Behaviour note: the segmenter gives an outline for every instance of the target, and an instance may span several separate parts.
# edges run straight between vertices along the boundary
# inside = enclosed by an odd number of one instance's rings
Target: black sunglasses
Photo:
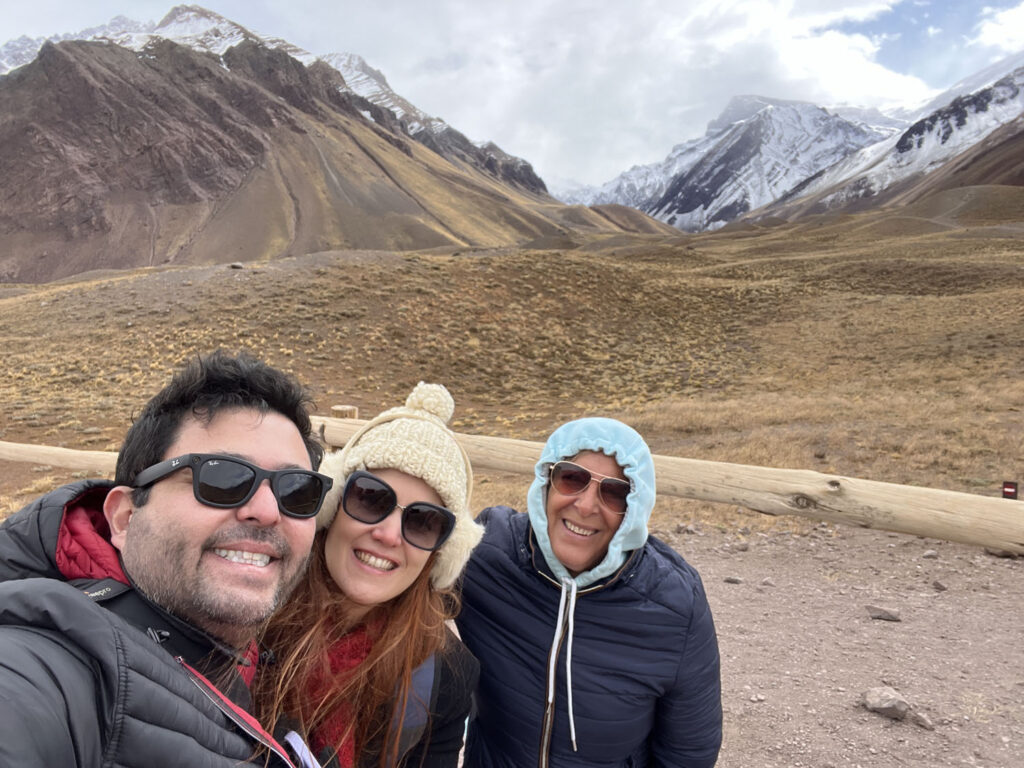
[[[268,479],[280,513],[295,518],[310,518],[317,514],[333,481],[331,477],[309,470],[298,468],[267,470],[240,458],[225,455],[189,453],[161,462],[145,469],[136,476],[134,488],[147,487],[182,469],[192,469],[193,490],[196,500],[205,505],[218,508],[235,508],[245,505],[253,496],[264,479]]]
[[[427,502],[415,502],[404,506],[397,503],[397,494],[390,485],[369,472],[357,470],[348,477],[342,496],[341,506],[348,516],[364,524],[376,524],[388,517],[396,508],[401,510],[401,535],[410,545],[426,551],[434,551],[441,547],[452,533],[456,520],[455,515],[447,509]]]
[[[557,492],[567,495],[579,495],[593,482],[598,482],[598,496],[602,503],[611,511],[618,514],[624,514],[627,509],[627,499],[632,489],[630,482],[598,473],[568,461],[560,461],[551,466],[549,475],[551,484]]]

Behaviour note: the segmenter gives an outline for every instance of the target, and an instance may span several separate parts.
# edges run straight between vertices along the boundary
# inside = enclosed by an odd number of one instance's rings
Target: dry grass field
[[[136,407],[158,389],[184,357],[216,347],[245,348],[294,373],[312,389],[321,415],[337,404],[357,405],[365,418],[400,401],[419,379],[446,383],[456,399],[456,430],[540,440],[560,421],[584,414],[614,415],[636,426],[660,454],[778,467],[803,468],[882,481],[998,496],[1002,480],[1024,480],[1024,188],[977,187],[941,195],[900,212],[818,217],[796,224],[737,225],[706,235],[596,237],[551,249],[446,249],[413,253],[326,252],[272,262],[87,274],[50,285],[0,285],[0,343],[5,351],[0,390],[0,440],[115,451]],[[664,498],[652,524],[703,572],[719,625],[728,723],[720,766],[1024,766],[1022,561],[995,559],[976,548],[761,515],[729,507]],[[924,701],[936,731],[886,720],[857,707],[859,691],[885,681]],[[75,473],[23,463],[0,464],[0,517]],[[482,474],[473,504],[523,504],[526,478]],[[860,615],[871,598],[905,604],[919,619],[883,627]],[[932,582],[951,587],[937,604]],[[951,664],[951,682],[935,675]]]

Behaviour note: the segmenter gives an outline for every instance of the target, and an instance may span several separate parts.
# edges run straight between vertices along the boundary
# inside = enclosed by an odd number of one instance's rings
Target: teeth
[[[564,525],[569,531],[579,535],[588,536],[593,535],[596,531],[581,528],[575,525],[568,520],[564,520]]]
[[[389,560],[375,556],[369,553],[360,550],[355,553],[357,558],[362,562],[370,566],[379,570],[389,571],[395,568],[396,564]]]
[[[250,552],[215,548],[213,551],[219,556],[232,562],[241,563],[260,567],[264,567],[269,564],[271,559],[269,555]]]

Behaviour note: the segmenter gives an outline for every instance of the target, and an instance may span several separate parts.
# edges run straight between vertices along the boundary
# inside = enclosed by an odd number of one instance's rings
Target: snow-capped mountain
[[[718,228],[743,214],[777,199],[806,179],[831,166],[858,149],[876,142],[885,136],[877,130],[846,120],[812,104],[746,97],[743,103],[731,103],[723,117],[709,125],[709,131],[721,131],[720,136],[694,166],[673,179],[662,196],[644,207],[649,214],[680,229],[694,231]],[[740,117],[762,104],[761,108],[750,117]]]
[[[812,104],[753,96],[734,97],[720,115],[708,124],[705,137],[676,146],[662,163],[635,167],[588,194],[580,195],[577,202],[593,204],[614,202],[638,207],[656,218],[683,230],[694,231],[717,228],[745,213],[779,198],[801,182],[863,147],[875,143],[893,130],[844,119]]]
[[[397,129],[451,160],[474,166],[499,178],[537,192],[546,192],[544,184],[525,160],[507,154],[486,140],[475,144],[441,119],[430,116],[393,91],[382,73],[371,67],[358,54],[334,53],[319,57],[283,39],[250,30],[218,14],[196,5],[175,6],[159,23],[144,23],[118,16],[107,24],[77,33],[34,39],[23,36],[0,47],[0,76],[33,60],[44,42],[66,40],[94,40],[111,42],[138,52],[157,40],[167,39],[190,48],[222,56],[230,49],[245,41],[253,41],[284,52],[308,66],[319,60],[338,71],[344,80],[341,89],[393,114],[394,119],[385,119],[389,129]],[[377,120],[368,108],[363,114],[368,119]]]
[[[952,101],[917,121],[900,134],[858,151],[816,177],[810,177],[787,197],[782,198],[770,211],[812,206],[818,210],[848,205],[857,201],[894,195],[915,180],[937,169],[982,141],[1002,126],[1019,119],[1024,115],[1024,65],[988,86],[969,94],[955,97]]]
[[[890,196],[978,144],[999,128],[1024,115],[1024,55],[1021,51],[961,81],[928,103],[886,113],[847,104],[825,109],[811,104],[752,96],[734,97],[719,117],[709,123],[704,137],[677,145],[662,162],[633,167],[601,186],[556,189],[555,196],[566,202],[586,205],[616,203],[637,207],[656,218],[688,231],[715,229],[760,207],[767,216],[802,210],[822,210]]]

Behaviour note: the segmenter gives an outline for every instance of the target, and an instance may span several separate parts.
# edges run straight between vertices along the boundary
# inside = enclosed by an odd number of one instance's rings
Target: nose
[[[270,486],[270,481],[267,479],[262,481],[249,501],[237,510],[237,515],[240,520],[253,522],[261,526],[268,526],[273,525],[280,521],[281,515],[276,498]]]
[[[599,513],[600,509],[599,490],[598,482],[592,478],[586,487],[577,497],[576,505],[581,514],[587,515],[592,514]]]
[[[392,512],[385,518],[378,523],[374,525],[371,535],[377,541],[389,547],[396,547],[400,545],[402,540],[401,535],[401,509],[396,506]]]

